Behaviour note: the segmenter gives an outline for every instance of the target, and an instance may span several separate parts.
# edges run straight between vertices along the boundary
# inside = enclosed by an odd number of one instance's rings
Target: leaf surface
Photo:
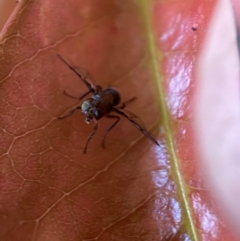
[[[215,2],[201,1],[134,1],[107,0],[69,1],[40,1],[22,1],[17,12],[8,22],[1,40],[0,75],[1,85],[0,90],[1,100],[0,129],[1,133],[0,146],[1,162],[0,183],[0,236],[2,240],[94,240],[225,240],[230,234],[224,227],[211,201],[203,189],[202,178],[198,170],[192,137],[191,114],[191,105],[194,81],[193,74],[193,67],[198,56]],[[63,90],[74,96],[79,96],[87,91],[86,86],[57,57],[57,52],[74,65],[87,69],[94,78],[95,83],[104,87],[113,86],[121,92],[123,102],[137,95],[137,99],[126,108],[141,118],[149,131],[158,138],[160,148],[153,144],[126,120],[122,120],[108,135],[105,151],[100,147],[105,130],[113,123],[111,119],[102,119],[97,133],[91,141],[87,155],[82,154],[87,138],[94,125],[86,125],[80,111],[62,121],[57,118],[81,103],[64,95]],[[196,27],[198,31],[193,31],[191,27]]]

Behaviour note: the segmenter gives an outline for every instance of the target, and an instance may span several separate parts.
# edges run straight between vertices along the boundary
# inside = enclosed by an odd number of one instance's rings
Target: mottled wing
[[[95,89],[96,87],[94,79],[90,73],[85,69],[81,67],[77,66],[73,66],[73,68],[79,75],[83,81],[86,80],[90,85],[92,89]]]
[[[113,111],[119,114],[127,119],[140,131],[153,142],[157,145],[160,146],[159,144],[152,135],[148,132],[144,126],[145,125],[140,124],[139,122],[140,118],[139,118],[134,114],[128,111],[116,108],[113,108]]]
[[[146,129],[146,127],[144,123],[143,122],[140,117],[139,117],[135,114],[127,110],[120,109],[121,111],[125,113],[128,117],[129,118],[133,120],[135,121],[133,122],[135,122],[144,129]]]
[[[91,92],[94,92],[95,90],[95,85],[93,84],[93,80],[92,76],[88,73],[88,71],[80,67],[74,67],[67,62],[61,55],[57,54],[57,55],[60,59],[64,63],[79,77]]]

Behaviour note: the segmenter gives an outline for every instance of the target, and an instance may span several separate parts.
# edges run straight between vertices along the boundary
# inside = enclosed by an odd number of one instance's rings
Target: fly
[[[120,116],[111,114],[113,112],[122,116],[129,120],[138,130],[153,142],[157,145],[160,146],[153,136],[142,126],[134,120],[135,114],[128,114],[128,112],[123,110],[126,106],[128,104],[136,99],[136,97],[131,98],[131,99],[120,104],[121,100],[120,93],[114,88],[110,87],[103,89],[101,86],[97,85],[96,86],[91,83],[90,82],[91,77],[87,71],[84,76],[84,74],[77,70],[77,68],[72,66],[58,54],[57,55],[77,76],[81,79],[88,89],[89,90],[78,98],[75,97],[68,94],[64,91],[64,94],[69,97],[76,99],[81,100],[89,94],[92,93],[91,98],[86,99],[82,104],[74,108],[67,114],[57,118],[62,119],[71,116],[75,111],[79,109],[85,117],[85,122],[89,123],[93,120],[95,123],[93,130],[87,139],[83,152],[83,154],[86,154],[89,142],[92,138],[97,130],[98,126],[98,120],[104,117],[115,119],[115,121],[106,131],[103,137],[102,144],[102,148],[105,149],[105,143],[107,135],[117,124],[120,120]],[[83,73],[86,70],[81,69]]]

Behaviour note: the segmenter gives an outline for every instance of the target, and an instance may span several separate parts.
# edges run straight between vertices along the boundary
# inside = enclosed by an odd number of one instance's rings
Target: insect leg
[[[81,100],[82,99],[90,93],[92,92],[90,90],[88,91],[79,97],[76,97],[69,94],[65,91],[63,92],[64,94],[65,95],[71,98]]]
[[[147,137],[153,142],[157,145],[160,146],[159,144],[151,134],[149,133],[142,127],[137,123],[129,116],[123,111],[117,108],[114,108],[113,106],[112,111],[113,111],[123,116],[129,120],[133,125]]]
[[[126,106],[128,104],[137,99],[135,98],[137,97],[134,97],[122,103],[118,108],[120,109],[124,109]]]
[[[91,134],[89,135],[84,149],[83,154],[86,154],[89,142],[91,140],[95,133],[98,127],[98,123],[96,120],[94,127],[94,128]]]
[[[82,80],[89,90],[89,91],[94,92],[95,92],[95,90],[90,83],[89,81],[88,83],[87,77],[82,75],[81,73],[80,73],[65,60],[61,55],[57,54],[57,55],[60,59],[61,60],[74,72],[77,76],[81,78],[81,80]]]
[[[118,119],[106,130],[106,131],[103,138],[102,144],[102,148],[105,149],[105,142],[107,134],[115,127],[120,120],[120,117],[118,116],[112,115],[108,115],[105,117],[110,118]]]
[[[81,109],[81,108],[79,105],[78,107],[74,108],[67,114],[63,116],[58,117],[58,119],[63,119],[72,115],[77,109]]]

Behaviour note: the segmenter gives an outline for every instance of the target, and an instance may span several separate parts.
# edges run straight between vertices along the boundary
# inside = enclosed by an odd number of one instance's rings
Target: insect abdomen
[[[118,105],[121,101],[121,97],[118,91],[114,88],[108,88],[103,90],[105,91],[103,92],[106,92],[112,95],[113,97],[113,106],[114,106]]]

